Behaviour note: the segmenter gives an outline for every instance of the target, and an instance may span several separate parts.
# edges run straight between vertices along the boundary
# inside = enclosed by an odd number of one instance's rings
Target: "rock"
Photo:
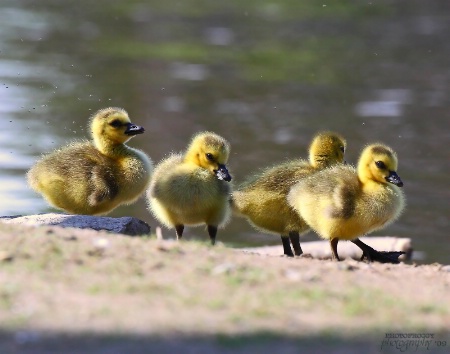
[[[35,331],[31,331],[23,330],[22,331],[18,331],[14,333],[14,339],[17,344],[21,345],[33,343],[38,341],[41,337],[39,333]]]
[[[450,265],[446,265],[442,267],[441,270],[442,271],[446,272],[450,272]]]
[[[0,217],[0,222],[6,223],[34,225],[42,225],[68,227],[84,229],[103,230],[115,233],[123,234],[131,236],[146,235],[150,234],[150,226],[142,220],[132,217],[122,217],[118,218],[108,217],[102,217],[83,215],[73,215],[53,213],[43,214],[24,216],[6,216]]]

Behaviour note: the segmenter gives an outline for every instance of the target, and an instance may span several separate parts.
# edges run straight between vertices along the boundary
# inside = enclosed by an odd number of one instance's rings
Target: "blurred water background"
[[[257,169],[291,158],[304,157],[312,135],[319,130],[336,130],[348,139],[347,162],[356,163],[361,147],[370,142],[381,141],[393,147],[399,155],[399,174],[404,182],[408,205],[406,211],[396,223],[377,234],[412,238],[420,262],[450,261],[449,206],[450,30],[450,2],[446,0],[351,1],[275,0],[242,1],[186,0],[147,1],[139,0],[106,1],[70,0],[1,0],[0,5],[0,204],[0,216],[55,211],[26,186],[24,174],[40,155],[73,139],[86,137],[86,121],[95,110],[108,106],[125,107],[134,122],[146,127],[146,133],[133,139],[129,145],[145,150],[156,163],[169,152],[183,150],[193,133],[202,130],[213,130],[228,139],[232,147],[229,167],[236,185]],[[242,219],[234,219],[218,236],[218,240],[233,246],[279,244],[279,237],[257,233]],[[146,209],[144,200],[133,205],[116,209],[110,216],[135,216],[148,222],[153,228],[158,225]],[[186,238],[197,237],[207,239],[206,230],[187,229]],[[303,239],[316,240],[317,236],[311,233]],[[164,230],[164,236],[171,236],[175,232]]]

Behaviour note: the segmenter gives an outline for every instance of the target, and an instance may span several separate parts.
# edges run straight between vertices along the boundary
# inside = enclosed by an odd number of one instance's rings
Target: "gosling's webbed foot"
[[[382,263],[386,263],[399,264],[400,262],[399,257],[404,254],[406,253],[402,251],[378,251],[374,250],[370,252],[370,255],[368,255],[364,252],[362,258],[361,256],[361,260],[363,260],[367,258],[369,261],[374,261]]]
[[[399,257],[406,253],[401,251],[378,251],[369,246],[357,238],[357,239],[350,241],[357,245],[363,252],[363,256],[362,254],[361,260],[367,259],[369,262],[374,261],[382,263],[389,263],[396,264],[400,263]]]

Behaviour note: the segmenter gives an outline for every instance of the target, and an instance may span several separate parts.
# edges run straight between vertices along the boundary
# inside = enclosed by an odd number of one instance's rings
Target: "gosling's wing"
[[[106,200],[110,200],[117,196],[119,192],[119,187],[117,183],[116,177],[113,169],[97,164],[95,164],[92,169],[90,174],[87,177],[88,188],[89,192],[88,201],[91,206],[94,206],[100,204]]]
[[[351,217],[355,211],[356,203],[356,198],[358,191],[358,181],[354,168],[347,166],[339,165],[320,171],[300,180],[297,184],[292,187],[288,197],[288,203],[303,215],[312,214],[316,214],[326,218],[341,218],[345,219]]]
[[[327,208],[327,213],[329,217],[333,218],[350,219],[354,214],[356,209],[357,199],[360,192],[360,188],[358,179],[356,173],[353,168],[345,166],[341,166],[330,169],[330,176],[332,180],[332,189],[329,191],[331,196],[329,205]]]

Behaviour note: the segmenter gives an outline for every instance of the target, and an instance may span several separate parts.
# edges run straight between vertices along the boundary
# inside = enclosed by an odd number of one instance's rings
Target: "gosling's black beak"
[[[389,171],[389,176],[388,176],[385,178],[387,181],[396,185],[399,187],[403,187],[403,183],[400,178],[395,171]]]
[[[127,129],[125,130],[125,134],[128,135],[133,136],[138,134],[142,134],[145,130],[142,126],[139,126],[132,123],[127,123],[126,125]]]
[[[224,180],[228,182],[231,181],[232,178],[227,169],[225,165],[221,164],[218,165],[218,170],[214,170],[214,172],[216,176],[219,180]]]

